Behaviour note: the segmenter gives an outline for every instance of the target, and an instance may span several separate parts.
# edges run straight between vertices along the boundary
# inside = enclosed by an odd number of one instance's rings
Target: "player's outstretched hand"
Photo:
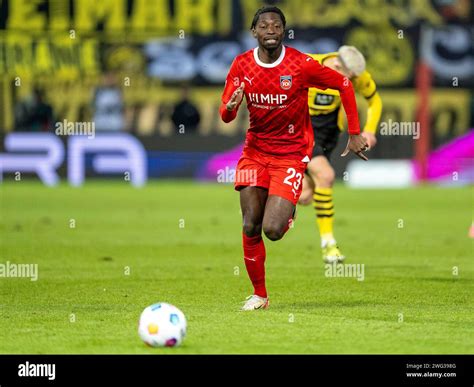
[[[369,147],[366,140],[365,139],[362,135],[349,135],[349,139],[345,149],[344,151],[341,155],[342,157],[346,156],[349,152],[350,151],[354,152],[358,157],[366,161],[369,159],[361,152],[368,151]]]
[[[369,147],[368,150],[372,149],[376,145],[377,141],[376,137],[373,133],[365,131],[364,130],[361,134],[366,140]]]
[[[226,106],[227,110],[231,111],[235,109],[242,100],[243,96],[243,92],[245,87],[245,83],[243,81],[240,86],[236,89],[232,95],[231,99],[229,101]]]

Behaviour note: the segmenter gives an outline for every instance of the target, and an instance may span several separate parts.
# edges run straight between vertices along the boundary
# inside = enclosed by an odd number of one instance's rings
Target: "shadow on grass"
[[[373,307],[377,305],[372,302],[366,301],[349,301],[334,301],[320,302],[314,301],[305,302],[283,303],[279,303],[275,302],[270,305],[270,310],[282,311],[285,310],[290,310],[294,312],[299,310],[304,311],[312,310],[316,309],[337,308],[348,308],[369,307]]]
[[[450,283],[454,283],[459,282],[467,284],[468,283],[473,283],[474,281],[473,279],[463,278],[458,278],[456,277],[450,278],[434,277],[431,277],[427,278],[421,278],[418,280],[425,282],[435,282]]]

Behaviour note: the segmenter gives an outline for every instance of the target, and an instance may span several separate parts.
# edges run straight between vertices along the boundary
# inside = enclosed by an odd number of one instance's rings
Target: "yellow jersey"
[[[313,116],[325,115],[320,122],[327,122],[330,114],[337,122],[337,127],[342,131],[343,117],[340,113],[341,101],[338,90],[329,89],[323,90],[316,88],[309,88],[308,95],[308,102],[310,115]],[[382,102],[376,88],[376,85],[369,72],[366,69],[363,73],[351,80],[355,90],[365,97],[368,103],[368,108],[366,124],[363,130],[375,134],[382,111]],[[338,56],[337,52],[322,54],[307,54],[322,65],[324,60],[330,57]]]

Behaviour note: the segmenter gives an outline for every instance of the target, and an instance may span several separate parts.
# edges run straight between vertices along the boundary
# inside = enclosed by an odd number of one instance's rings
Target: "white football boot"
[[[268,308],[269,304],[269,300],[268,298],[264,298],[256,295],[252,295],[246,298],[246,300],[245,305],[240,309],[243,311],[250,311],[260,309],[264,309]]]

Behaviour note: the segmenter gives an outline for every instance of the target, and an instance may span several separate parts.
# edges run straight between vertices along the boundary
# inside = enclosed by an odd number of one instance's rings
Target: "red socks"
[[[266,298],[267,294],[265,284],[265,267],[264,265],[266,256],[265,247],[261,235],[250,237],[246,236],[243,232],[243,240],[244,260],[249,277],[254,287],[254,294]]]
[[[254,287],[254,294],[267,299],[267,293],[265,285],[265,263],[266,255],[265,246],[261,235],[250,237],[243,233],[243,242],[244,260],[249,277]],[[286,233],[294,220],[294,213],[292,217],[288,222],[283,232]]]

